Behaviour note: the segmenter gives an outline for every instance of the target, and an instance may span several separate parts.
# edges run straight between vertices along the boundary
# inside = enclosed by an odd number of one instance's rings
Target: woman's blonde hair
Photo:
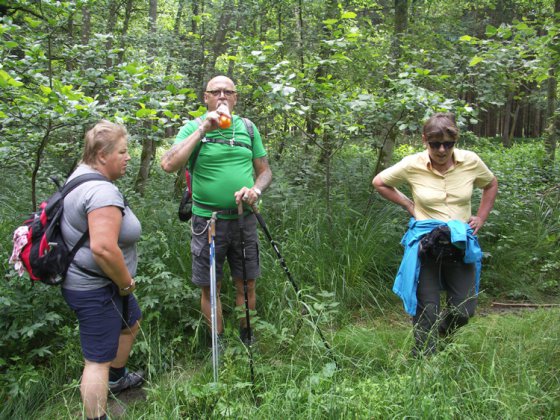
[[[86,133],[84,143],[84,150],[82,158],[82,162],[89,165],[97,163],[97,158],[99,153],[110,154],[114,149],[118,141],[122,138],[128,135],[126,128],[122,125],[105,120],[101,120],[92,128]]]
[[[423,134],[426,140],[426,141],[443,139],[446,136],[456,141],[459,136],[459,130],[456,125],[454,113],[436,113],[427,120],[423,127]]]

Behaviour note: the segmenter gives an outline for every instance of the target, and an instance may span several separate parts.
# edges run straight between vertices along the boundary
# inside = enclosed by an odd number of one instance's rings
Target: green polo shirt
[[[216,143],[199,143],[195,149],[189,161],[192,177],[193,200],[206,206],[218,209],[237,209],[234,193],[244,187],[251,188],[254,184],[254,178],[253,159],[264,157],[266,154],[260,134],[254,125],[254,138],[251,150],[245,147]],[[240,117],[234,115],[231,127],[227,129],[219,129],[206,133],[206,138],[214,138],[228,141],[232,140],[251,145],[251,140],[244,123]],[[198,128],[198,123],[194,120],[188,122],[179,132],[175,140],[175,144],[179,143],[184,140]],[[204,217],[211,217],[211,211],[193,205],[193,214]],[[200,148],[195,167],[192,172],[192,161],[198,148]],[[229,216],[219,215],[220,218],[234,218],[237,216]],[[207,117],[203,114],[202,121]]]

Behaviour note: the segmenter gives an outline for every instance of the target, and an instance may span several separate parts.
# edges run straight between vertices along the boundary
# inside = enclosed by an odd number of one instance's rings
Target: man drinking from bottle
[[[242,306],[245,300],[240,233],[237,221],[237,205],[242,201],[248,208],[258,200],[263,192],[271,183],[272,175],[260,134],[253,124],[232,113],[238,99],[235,84],[226,76],[216,76],[208,82],[204,95],[207,112],[197,121],[189,121],[180,131],[173,146],[161,159],[161,166],[167,172],[176,172],[188,163],[192,178],[193,205],[191,250],[192,256],[192,282],[201,288],[201,310],[209,323],[211,308],[210,295],[208,227],[212,212],[218,212],[216,227],[215,248],[217,287],[217,334],[223,334],[222,312],[219,294],[223,273],[223,264],[227,258],[236,289],[236,306]],[[254,310],[256,302],[255,280],[260,274],[260,270],[256,218],[247,211],[244,230],[247,291],[249,309]],[[247,345],[253,335],[246,327],[246,320],[242,318],[240,328],[241,338]],[[253,134],[248,132],[248,123]]]

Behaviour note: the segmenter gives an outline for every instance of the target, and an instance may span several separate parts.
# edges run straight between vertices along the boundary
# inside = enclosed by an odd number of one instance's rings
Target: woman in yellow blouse
[[[459,135],[453,114],[434,114],[424,125],[422,139],[427,150],[404,158],[400,162],[378,174],[373,180],[374,187],[385,198],[403,207],[411,216],[409,228],[402,241],[405,251],[393,289],[403,300],[406,311],[413,316],[415,342],[413,355],[428,355],[436,352],[436,334],[445,336],[466,323],[474,315],[482,255],[476,235],[483,226],[493,206],[498,190],[498,184],[494,175],[475,153],[458,149],[456,145]],[[473,187],[482,188],[482,198],[476,215],[471,214],[471,200]],[[411,187],[412,200],[400,192],[397,187],[406,183]],[[445,290],[447,294],[445,310],[440,314],[440,290]]]

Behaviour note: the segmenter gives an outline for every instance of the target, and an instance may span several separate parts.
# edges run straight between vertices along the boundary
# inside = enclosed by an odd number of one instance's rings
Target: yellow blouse
[[[392,187],[397,187],[405,183],[410,185],[415,206],[415,218],[419,220],[434,219],[442,221],[457,220],[467,222],[471,214],[471,199],[473,187],[484,188],[494,179],[494,175],[476,153],[455,148],[453,152],[454,165],[443,175],[432,167],[427,150],[404,158],[398,163],[391,167],[386,169],[379,174],[385,184]]]

